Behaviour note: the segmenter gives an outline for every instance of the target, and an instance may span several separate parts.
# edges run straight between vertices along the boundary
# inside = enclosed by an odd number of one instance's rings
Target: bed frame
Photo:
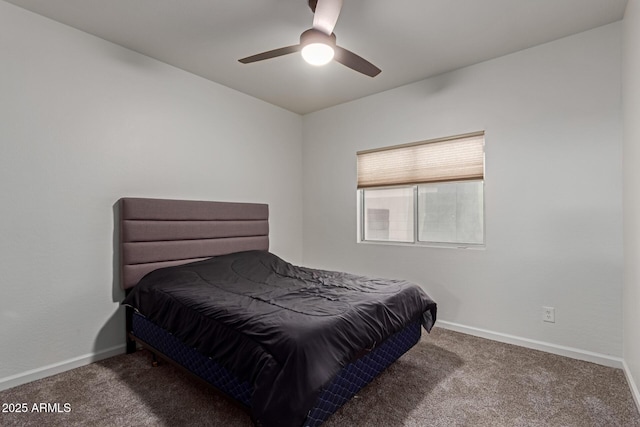
[[[183,264],[225,254],[250,250],[269,250],[268,205],[262,204],[132,198],[119,199],[121,287],[127,291],[134,287],[144,275],[158,268]],[[136,351],[136,343],[176,365],[230,397],[251,413],[252,384],[238,380],[237,376],[212,359],[187,346],[164,329],[127,307],[127,353]],[[391,337],[372,350],[363,349],[359,358],[346,365],[322,391],[313,408],[308,414],[303,426],[318,426],[386,368],[417,343],[421,334],[420,322],[415,322]]]

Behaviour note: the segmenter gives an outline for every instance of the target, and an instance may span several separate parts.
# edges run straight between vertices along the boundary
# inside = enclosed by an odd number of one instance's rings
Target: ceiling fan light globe
[[[310,43],[303,47],[301,52],[302,56],[306,62],[312,65],[319,66],[325,65],[330,62],[333,58],[335,53],[333,48],[327,44],[321,43]]]

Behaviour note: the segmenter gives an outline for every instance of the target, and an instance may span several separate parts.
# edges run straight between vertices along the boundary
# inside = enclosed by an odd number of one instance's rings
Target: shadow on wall
[[[124,351],[126,340],[125,310],[123,306],[119,306],[101,328],[96,337],[94,344],[94,354],[98,355],[108,352],[115,351],[119,352],[118,347],[122,346]],[[119,220],[120,220],[119,209],[120,201],[118,201],[112,206],[113,214],[113,234],[112,239],[113,243],[112,272],[112,302],[120,304],[125,297],[125,293],[121,287],[120,262],[120,243]]]
[[[113,269],[112,280],[112,301],[120,303],[124,298],[125,294],[121,286],[121,277],[120,266],[121,262],[120,245],[120,200],[117,200],[112,207],[113,213],[113,244],[112,246],[113,250],[112,265]]]
[[[434,281],[426,281],[422,287],[438,304],[438,318],[443,320],[448,319],[457,319],[460,308],[460,298],[450,291],[445,284]],[[422,282],[415,282],[419,284]]]
[[[98,333],[94,342],[94,353],[100,358],[117,354],[124,353],[126,341],[125,310],[123,306],[119,306],[107,321],[103,325]],[[107,354],[112,352],[116,354]]]

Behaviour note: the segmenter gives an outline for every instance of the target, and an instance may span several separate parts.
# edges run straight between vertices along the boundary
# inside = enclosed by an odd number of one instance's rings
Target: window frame
[[[486,190],[485,131],[466,134],[401,145],[368,150],[357,152],[358,156],[372,152],[389,150],[393,149],[460,139],[471,137],[482,136],[482,176],[478,178],[465,179],[456,179],[425,182],[418,182],[388,185],[358,186],[357,191],[357,243],[390,245],[468,249],[485,249],[487,240],[486,231]],[[421,227],[419,225],[420,219],[419,186],[424,185],[443,183],[457,183],[460,182],[479,182],[482,186],[482,243],[439,242],[435,241],[423,241],[419,240]],[[366,212],[365,199],[365,191],[370,190],[381,190],[395,188],[413,188],[413,242],[407,241],[381,240],[366,240],[365,219]]]
[[[486,200],[485,195],[486,185],[484,177],[483,179],[468,180],[446,181],[447,183],[468,182],[478,182],[482,184],[483,201],[482,212],[483,243],[461,243],[451,242],[423,241],[419,240],[419,205],[418,200],[419,194],[418,187],[422,184],[369,187],[357,189],[357,243],[380,245],[413,246],[422,247],[450,248],[461,249],[484,249],[486,246]],[[365,239],[365,190],[377,190],[390,189],[392,188],[413,188],[413,242],[405,241],[383,240],[373,240]]]

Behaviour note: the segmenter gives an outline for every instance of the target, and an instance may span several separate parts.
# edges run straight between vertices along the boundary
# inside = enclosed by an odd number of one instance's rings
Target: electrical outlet
[[[553,307],[548,307],[542,306],[543,312],[543,321],[553,323],[555,323],[555,308]]]

